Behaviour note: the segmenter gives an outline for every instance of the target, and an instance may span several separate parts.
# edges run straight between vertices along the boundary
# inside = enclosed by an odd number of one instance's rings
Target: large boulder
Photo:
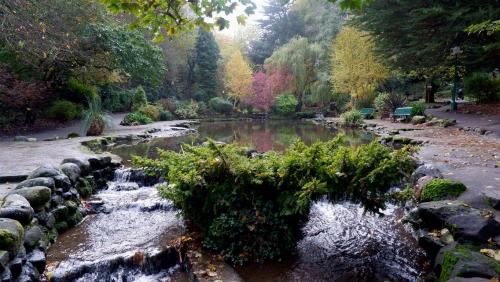
[[[12,259],[16,255],[19,249],[22,245],[24,236],[24,230],[21,224],[17,221],[12,219],[4,218],[0,218],[0,250],[5,250],[10,252]]]
[[[62,172],[57,168],[53,166],[45,165],[34,170],[28,177],[28,179],[31,179],[41,177],[53,177],[62,174]]]
[[[44,252],[40,250],[33,250],[28,256],[27,260],[37,269],[39,273],[43,273],[44,270],[46,265],[46,257]]]
[[[483,196],[484,196],[488,204],[493,208],[497,210],[500,210],[500,192],[497,188],[496,190],[487,190],[483,192]]]
[[[69,178],[72,183],[76,183],[77,180],[81,174],[81,170],[80,170],[79,166],[73,163],[65,163],[60,166],[61,171]]]
[[[468,278],[482,278],[491,279],[498,276],[500,273],[500,261],[493,259],[482,254],[472,246],[466,245],[458,245],[455,243],[442,248],[436,258],[435,265],[435,269],[437,273],[440,273],[439,277],[439,281],[447,281],[451,279],[459,277]]]
[[[55,187],[55,183],[53,178],[47,177],[37,177],[39,178],[28,179],[24,181],[23,181],[16,186],[16,189],[25,188],[25,187],[42,186],[48,187],[52,189],[56,188]]]
[[[86,175],[89,173],[90,173],[91,168],[90,167],[90,163],[86,160],[82,160],[75,158],[67,158],[62,161],[62,164],[71,163],[72,163],[78,166],[81,172],[81,174],[85,176]]]
[[[7,195],[4,199],[3,203],[0,208],[0,217],[13,219],[18,221],[22,224],[25,225],[30,223],[34,213],[34,211],[27,199],[20,195],[16,194],[10,194],[12,195]]]
[[[443,176],[439,169],[434,166],[435,165],[429,164],[424,164],[420,166],[414,171],[414,172],[411,177],[413,183],[416,183],[417,180],[425,176],[430,176],[436,178],[443,178]]]
[[[414,190],[414,197],[418,202],[420,199],[421,193],[424,186],[432,180],[435,179],[434,177],[427,175],[418,179]]]
[[[24,245],[26,249],[31,250],[38,246],[39,242],[42,238],[43,235],[42,230],[39,226],[36,225],[26,230],[24,238]]]
[[[60,175],[54,176],[53,179],[54,179],[56,188],[62,188],[64,192],[65,191],[69,191],[69,190],[72,186],[71,179],[70,181],[69,177],[64,174],[62,174]]]
[[[95,170],[102,169],[108,167],[111,163],[112,160],[111,157],[107,156],[102,156],[104,157],[97,157],[88,159],[88,163],[89,162],[92,169]]]
[[[32,187],[28,187],[15,190],[10,193],[13,194],[17,194],[22,196],[27,199],[30,204],[35,210],[39,210],[44,207],[44,205],[50,201],[51,195],[51,189],[47,187],[41,186],[36,186]]]
[[[454,238],[460,241],[468,241],[486,243],[489,239],[500,235],[500,223],[486,213],[458,201],[437,201],[433,202],[428,202],[419,204],[417,212],[422,226],[432,228],[441,228],[445,227],[450,230]]]
[[[413,124],[421,124],[425,122],[427,117],[423,116],[415,115],[417,116],[413,116],[411,122]]]

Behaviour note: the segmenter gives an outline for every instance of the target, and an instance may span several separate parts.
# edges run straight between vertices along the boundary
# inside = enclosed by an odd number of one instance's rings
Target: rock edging
[[[36,169],[23,181],[16,186],[14,190],[0,200],[0,281],[39,281],[41,276],[45,269],[46,259],[45,255],[48,248],[55,240],[59,234],[79,223],[85,214],[85,210],[79,200],[92,194],[94,190],[105,187],[107,181],[112,179],[115,169],[122,165],[112,161],[110,157],[94,157],[86,160],[71,158],[63,160],[60,167],[48,166],[43,166]]]

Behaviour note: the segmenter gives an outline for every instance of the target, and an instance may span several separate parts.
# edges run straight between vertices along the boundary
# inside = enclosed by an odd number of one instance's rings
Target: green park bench
[[[411,116],[412,108],[413,107],[399,107],[401,108],[396,108],[392,116],[393,120],[397,119],[398,118],[403,118],[406,120]]]
[[[360,112],[362,113],[364,118],[366,119],[373,118],[373,115],[375,111],[373,108],[362,108]]]

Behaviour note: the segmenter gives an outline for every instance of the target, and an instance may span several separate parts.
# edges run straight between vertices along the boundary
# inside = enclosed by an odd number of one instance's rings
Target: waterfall
[[[114,181],[120,183],[129,182],[132,174],[132,171],[129,169],[116,169],[114,175]]]

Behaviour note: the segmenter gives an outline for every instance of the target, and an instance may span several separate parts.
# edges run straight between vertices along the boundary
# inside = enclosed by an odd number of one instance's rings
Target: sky
[[[220,32],[221,33],[227,36],[233,37],[237,37],[242,31],[246,29],[251,28],[257,24],[258,20],[264,17],[263,8],[269,0],[253,0],[257,8],[254,14],[248,16],[246,24],[243,26],[238,24],[237,19],[236,21],[237,16],[244,13],[244,8],[241,4],[236,8],[235,12],[225,17],[226,19],[230,21],[230,27]]]

